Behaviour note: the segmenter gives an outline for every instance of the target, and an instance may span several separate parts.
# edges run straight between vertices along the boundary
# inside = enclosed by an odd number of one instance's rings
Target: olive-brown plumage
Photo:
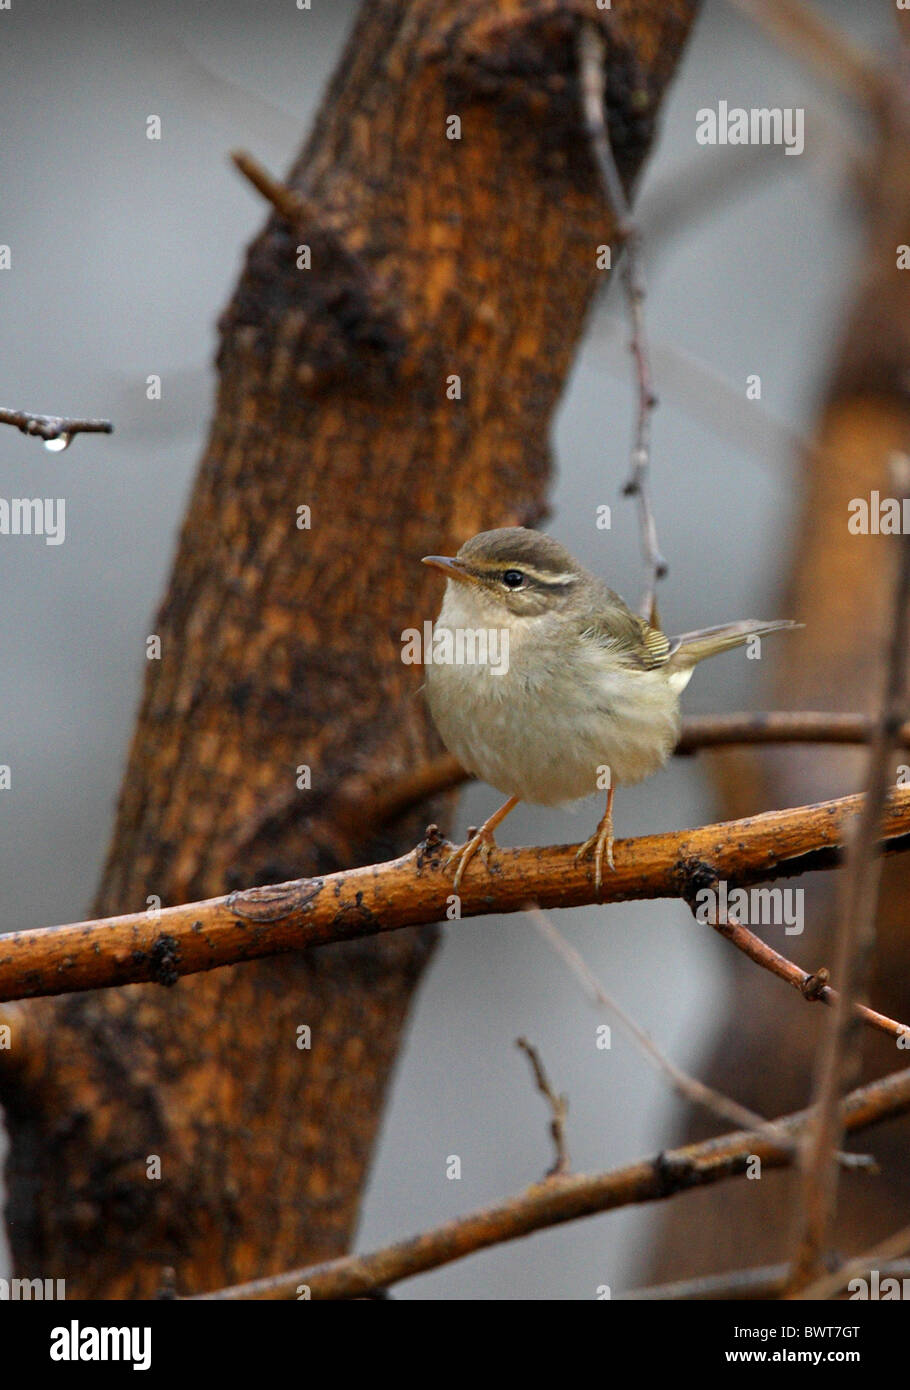
[[[633,613],[619,595],[586,570],[555,539],[522,527],[481,532],[463,545],[454,558],[427,555],[423,562],[444,572],[448,582],[434,630],[434,658],[426,664],[426,690],[432,716],[444,743],[469,771],[498,789],[510,799],[459,852],[455,888],[478,848],[485,859],[493,842],[493,831],[519,800],[555,806],[607,788],[607,810],[597,830],[578,855],[594,848],[597,886],[601,884],[603,858],[612,866],[612,804],[615,785],[635,783],[657,771],[669,758],[679,734],[679,697],[699,661],[769,632],[798,625],[785,621],[744,621],[670,638]]]

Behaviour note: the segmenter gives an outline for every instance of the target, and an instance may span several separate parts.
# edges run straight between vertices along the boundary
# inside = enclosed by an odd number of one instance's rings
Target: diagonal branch
[[[198,1296],[203,1300],[278,1300],[299,1298],[305,1289],[311,1299],[344,1299],[358,1297],[484,1249],[572,1220],[637,1203],[660,1201],[681,1192],[743,1176],[750,1161],[759,1158],[763,1168],[786,1167],[794,1160],[770,1139],[749,1133],[735,1133],[663,1153],[619,1169],[592,1175],[557,1175],[531,1186],[520,1194],[374,1252],[348,1256]],[[853,1133],[910,1110],[910,1069],[859,1088],[844,1099],[841,1110],[845,1130]],[[795,1138],[807,1123],[808,1111],[779,1119],[776,1124]]]
[[[723,911],[710,924],[727,940],[762,968],[794,986],[808,1002],[821,1002],[829,1006],[837,1005],[840,997],[838,991],[828,984],[829,972],[824,966],[813,972],[807,972],[771,947],[746,926]],[[857,1002],[853,1005],[856,1016],[874,1029],[894,1038],[903,1047],[910,1046],[910,1027]]]
[[[788,1294],[789,1299],[804,1301],[828,1299],[840,1293],[852,1279],[858,1276],[867,1276],[875,1269],[882,1275],[885,1271],[883,1267],[905,1256],[910,1249],[910,1226],[905,1226],[864,1254],[843,1264],[833,1273],[822,1277],[814,1283],[797,1291]]]
[[[453,901],[451,877],[442,867],[450,847],[433,825],[416,849],[396,860],[329,875],[240,891],[205,901],[64,926],[23,931],[0,937],[0,1001],[110,987],[143,980],[172,985],[179,977],[231,964],[445,919]],[[591,862],[575,859],[575,846],[498,850],[490,866],[472,864],[465,877],[458,907],[462,917],[525,910],[530,899],[545,908],[664,897],[692,899],[700,887],[724,879],[731,888],[835,866],[841,861],[845,826],[863,804],[859,795],[781,810],[733,822],[615,842],[616,867],[598,894]],[[881,827],[882,853],[900,853],[910,848],[910,788],[891,793]]]
[[[774,1123],[687,1073],[662,1051],[648,1034],[605,989],[581,955],[540,909],[531,908],[528,913],[542,936],[568,966],[592,1001],[616,1017],[622,1028],[632,1039],[645,1057],[670,1083],[682,1098],[727,1122],[744,1126],[785,1146],[793,1146],[794,1141]],[[846,1168],[875,1167],[863,1155],[839,1154]]]

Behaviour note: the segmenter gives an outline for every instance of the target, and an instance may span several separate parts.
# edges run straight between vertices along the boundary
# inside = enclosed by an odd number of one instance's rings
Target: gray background
[[[0,760],[13,766],[13,791],[0,792],[0,930],[74,920],[84,914],[99,873],[143,671],[144,641],[169,569],[175,536],[212,407],[214,326],[264,208],[226,162],[231,147],[248,147],[273,171],[286,168],[312,118],[355,6],[317,0],[308,14],[291,4],[82,3],[51,12],[18,3],[0,17],[0,242],[12,245],[13,270],[0,273],[0,403],[40,411],[108,415],[117,423],[112,439],[83,438],[57,455],[7,429],[0,431],[0,496],[65,496],[68,536],[58,548],[33,537],[0,538]],[[706,4],[664,114],[662,134],[643,185],[641,206],[649,237],[649,318],[662,403],[654,427],[654,485],[661,540],[673,570],[660,604],[671,632],[744,616],[774,616],[796,511],[790,434],[807,427],[857,248],[842,160],[846,117],[802,72],[720,3]],[[388,1110],[357,1241],[361,1249],[398,1238],[519,1189],[550,1165],[547,1116],[513,1040],[522,1033],[538,1044],[556,1086],[570,1096],[569,1142],[577,1169],[605,1168],[656,1151],[673,1136],[668,1088],[615,1029],[612,1051],[595,1050],[598,1016],[525,918],[484,918],[450,928],[421,989]],[[620,301],[613,295],[594,315],[556,422],[553,533],[636,603],[642,576],[632,506],[618,495],[627,464],[632,398]],[[674,901],[562,912],[557,919],[611,991],[679,1063],[692,1064],[723,979],[723,944]],[[591,1298],[603,1282],[622,1290],[633,1255],[647,1243],[651,1213],[632,1209],[579,1223],[483,1254],[399,1287],[400,1298]],[[734,175],[735,153],[696,145],[695,111],[724,97],[732,104],[806,107],[807,153],[760,150],[747,181]],[[617,798],[618,835],[693,825],[712,816],[711,796],[697,762],[677,761],[654,780]],[[684,699],[687,712],[761,707],[761,666],[736,653],[700,670]],[[589,834],[600,808],[587,802],[577,812],[518,809],[503,830],[504,843],[563,842]],[[893,5],[825,2],[820,8],[858,37],[880,48],[892,37]],[[729,170],[701,214],[693,205],[680,223],[668,220],[666,197],[708,169]],[[490,789],[475,786],[462,798],[458,825],[477,822],[497,804]],[[762,375],[762,403],[745,401],[745,377]],[[612,532],[594,528],[597,503],[613,506]],[[163,376],[163,400],[145,400],[147,374]],[[145,140],[147,114],[163,117],[162,142]],[[446,1180],[446,1155],[461,1155],[462,1180]]]

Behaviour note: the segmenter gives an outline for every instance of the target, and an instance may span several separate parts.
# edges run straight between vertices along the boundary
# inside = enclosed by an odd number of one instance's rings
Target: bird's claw
[[[602,822],[589,839],[582,844],[577,851],[575,856],[576,862],[590,852],[593,847],[595,851],[595,883],[598,896],[601,890],[603,879],[603,862],[605,857],[610,870],[615,871],[615,865],[613,855],[613,832],[612,823],[606,823]]]
[[[443,868],[448,868],[454,861],[458,861],[453,881],[453,887],[456,895],[459,891],[463,873],[470,862],[478,851],[486,867],[490,870],[489,859],[491,850],[498,849],[493,833],[482,829],[471,836],[464,845],[456,848],[444,861]]]

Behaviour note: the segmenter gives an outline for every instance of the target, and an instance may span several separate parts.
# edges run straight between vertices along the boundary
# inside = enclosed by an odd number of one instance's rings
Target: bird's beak
[[[476,577],[466,570],[462,562],[457,559],[443,556],[430,555],[423,557],[421,563],[437,569],[444,573],[448,579],[452,579],[465,583],[477,583]]]

